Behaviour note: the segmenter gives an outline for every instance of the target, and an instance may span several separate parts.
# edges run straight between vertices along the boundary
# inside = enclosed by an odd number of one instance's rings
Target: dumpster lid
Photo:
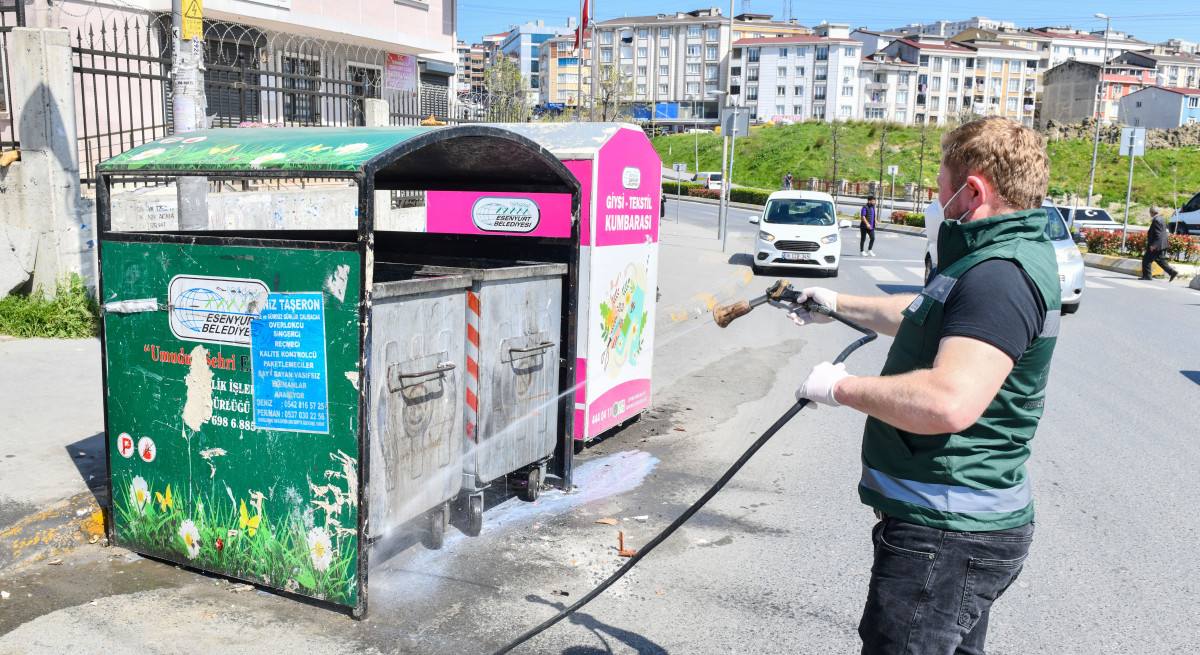
[[[375,176],[376,189],[453,190],[502,190],[559,193],[576,193],[580,185],[561,162],[535,141],[498,125],[466,125],[445,127],[362,127],[234,128],[199,130],[146,143],[112,158],[96,167],[102,173],[182,174],[233,174],[259,171],[286,174],[321,173],[365,174]]]
[[[529,138],[549,150],[559,159],[572,160],[576,159],[585,160],[595,159],[598,150],[621,129],[644,131],[636,125],[620,122],[598,123],[553,123],[488,124],[507,129]]]

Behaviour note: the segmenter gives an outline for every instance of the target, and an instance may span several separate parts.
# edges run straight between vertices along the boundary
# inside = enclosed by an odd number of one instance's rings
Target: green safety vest
[[[1017,263],[1033,281],[1047,310],[1043,330],[1024,352],[976,424],[957,434],[922,435],[899,430],[873,417],[867,417],[862,450],[863,471],[859,491],[862,502],[898,519],[954,531],[1000,530],[1021,526],[1034,519],[1031,488],[1025,465],[1034,433],[1043,411],[1048,374],[1060,320],[1061,292],[1055,251],[1045,233],[1048,218],[1041,208],[962,223],[946,222],[941,228],[938,241],[939,273],[906,309],[881,374],[894,375],[932,366],[939,347],[944,316],[944,302],[957,280],[972,267],[989,259],[1006,259]]]

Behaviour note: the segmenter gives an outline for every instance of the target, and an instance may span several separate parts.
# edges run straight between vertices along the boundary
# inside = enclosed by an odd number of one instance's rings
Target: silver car
[[[1061,289],[1061,310],[1063,314],[1071,314],[1078,310],[1085,284],[1084,264],[1081,253],[1074,242],[1061,214],[1050,200],[1044,200],[1042,208],[1046,210],[1048,218],[1046,233],[1055,249]],[[926,222],[927,244],[925,262],[927,283],[937,271],[937,236],[943,217],[940,205],[936,200],[926,208]]]

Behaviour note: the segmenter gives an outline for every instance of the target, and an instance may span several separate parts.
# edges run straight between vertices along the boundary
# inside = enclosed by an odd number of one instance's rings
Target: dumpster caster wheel
[[[481,532],[483,520],[483,498],[482,494],[468,496],[467,511],[467,528],[466,533],[473,537],[478,536]]]
[[[432,550],[438,550],[442,548],[444,544],[446,527],[448,522],[449,512],[449,506],[444,503],[441,507],[431,512],[429,516],[429,532],[425,543],[426,547]]]
[[[539,496],[541,479],[540,473],[540,469],[535,467],[530,470],[527,477],[527,484],[522,494],[522,498],[528,502],[535,502]]]

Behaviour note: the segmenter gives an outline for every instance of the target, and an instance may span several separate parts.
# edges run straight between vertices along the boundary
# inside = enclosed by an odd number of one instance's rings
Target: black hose
[[[769,440],[802,409],[810,403],[809,399],[803,399],[796,402],[766,431],[756,440],[704,495],[686,510],[664,530],[643,546],[619,569],[594,589],[574,603],[549,619],[528,631],[494,653],[500,655],[508,652],[565,618],[595,598],[622,577],[658,545],[672,534],[719,492],[749,460]],[[833,363],[841,363],[854,351],[877,337],[877,333],[850,320],[823,306],[811,304],[805,307],[810,311],[818,311],[866,335],[851,344],[840,353]]]

